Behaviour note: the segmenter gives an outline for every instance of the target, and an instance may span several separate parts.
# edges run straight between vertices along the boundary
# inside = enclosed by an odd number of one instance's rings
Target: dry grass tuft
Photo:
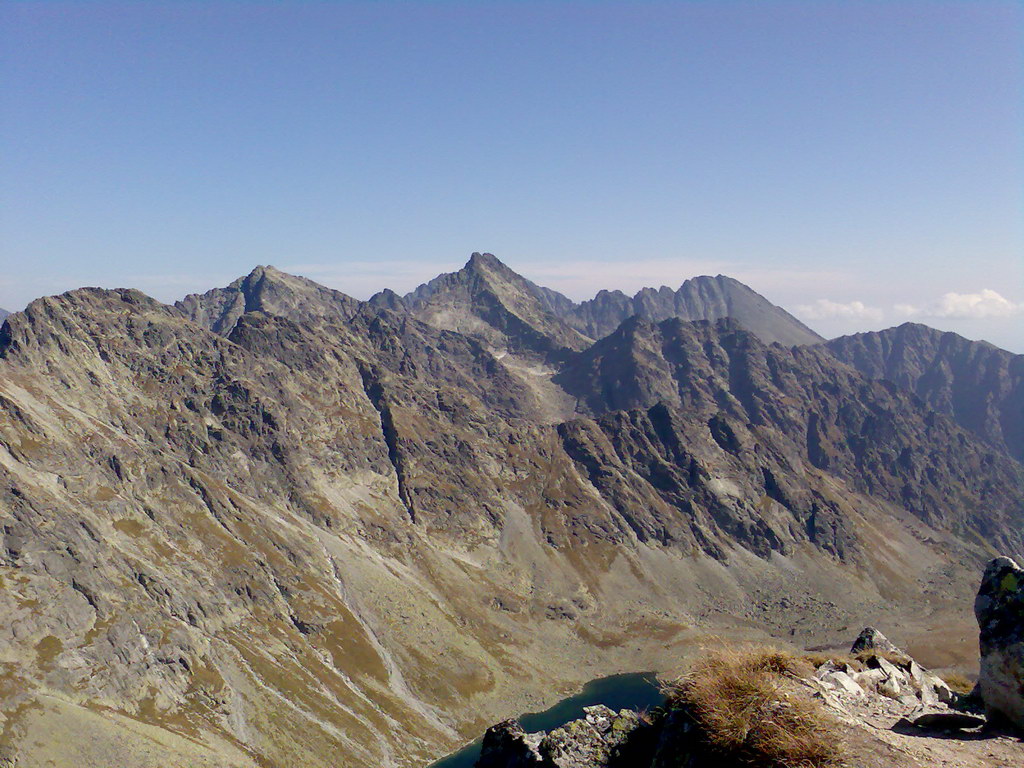
[[[670,687],[669,694],[675,705],[684,708],[699,726],[704,740],[711,751],[737,763],[772,768],[828,768],[841,765],[842,752],[837,725],[818,703],[799,691],[788,677],[809,675],[810,665],[807,660],[775,649],[743,648],[735,650],[714,652],[698,662],[690,672]]]
[[[837,666],[847,665],[855,671],[862,671],[866,668],[864,664],[860,659],[849,654],[835,653],[809,652],[803,652],[800,657],[807,661],[816,669],[828,662],[831,662]]]
[[[942,676],[943,680],[950,689],[954,692],[965,696],[969,695],[973,692],[975,684],[965,676],[959,673],[954,672]]]

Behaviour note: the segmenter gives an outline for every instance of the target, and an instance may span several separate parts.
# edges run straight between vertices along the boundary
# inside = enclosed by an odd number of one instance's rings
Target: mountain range
[[[537,709],[591,677],[611,671],[667,670],[710,635],[773,636],[804,645],[827,643],[866,623],[899,623],[903,643],[952,660],[960,653],[975,570],[993,553],[1024,554],[1021,356],[914,325],[827,341],[743,284],[723,276],[688,279],[678,291],[604,292],[582,304],[526,280],[490,254],[474,254],[462,270],[437,277],[404,297],[385,290],[365,302],[269,267],[169,307],[133,290],[82,289],[34,301],[0,328],[0,616],[0,763],[150,766],[422,766],[508,715]]]

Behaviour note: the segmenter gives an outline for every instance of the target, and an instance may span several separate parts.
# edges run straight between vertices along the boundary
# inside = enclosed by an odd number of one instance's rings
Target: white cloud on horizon
[[[1024,304],[1010,301],[993,289],[982,289],[975,293],[967,293],[947,292],[937,301],[927,305],[898,304],[894,305],[894,311],[897,316],[911,318],[988,319],[1006,319],[1024,312]]]
[[[961,294],[952,292],[944,294],[937,311],[937,316],[955,318],[1006,318],[1024,312],[1024,303],[1013,303],[994,290],[983,288],[980,292],[972,294]]]
[[[828,299],[819,298],[814,303],[795,306],[795,313],[809,321],[838,319],[847,320],[861,320],[876,323],[882,322],[886,313],[880,308],[867,305],[860,301],[853,301],[844,303],[832,301]]]

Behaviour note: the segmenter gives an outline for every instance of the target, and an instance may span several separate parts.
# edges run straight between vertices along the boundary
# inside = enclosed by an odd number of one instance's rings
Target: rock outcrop
[[[979,689],[989,718],[1007,722],[1024,731],[1024,571],[1011,558],[1001,557],[991,561],[986,568],[975,603],[975,612],[980,629],[980,660]]]
[[[594,766],[619,765],[630,756],[627,746],[634,737],[642,722],[638,713],[625,709],[617,713],[602,704],[584,708],[584,717],[570,722],[547,733],[526,734],[516,720],[505,721],[489,728],[484,737],[476,768],[590,768]]]
[[[886,641],[889,645],[881,644],[871,647],[858,642],[854,643],[856,658],[849,661],[829,661],[816,670],[815,679],[834,691],[847,695],[858,696],[866,691],[900,701],[911,706],[933,707],[939,704],[948,705],[954,701],[954,694],[944,681],[924,668],[908,655]],[[883,641],[885,636],[877,633]]]

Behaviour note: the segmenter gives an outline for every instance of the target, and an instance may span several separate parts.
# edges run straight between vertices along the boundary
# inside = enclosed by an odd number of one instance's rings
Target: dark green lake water
[[[583,707],[599,704],[603,704],[614,710],[651,708],[662,704],[664,698],[660,693],[654,673],[628,673],[597,679],[587,684],[579,694],[563,700],[544,712],[523,715],[518,719],[527,732],[552,729],[583,716]],[[430,768],[472,768],[480,752],[480,741],[476,741],[458,752],[433,764]]]

